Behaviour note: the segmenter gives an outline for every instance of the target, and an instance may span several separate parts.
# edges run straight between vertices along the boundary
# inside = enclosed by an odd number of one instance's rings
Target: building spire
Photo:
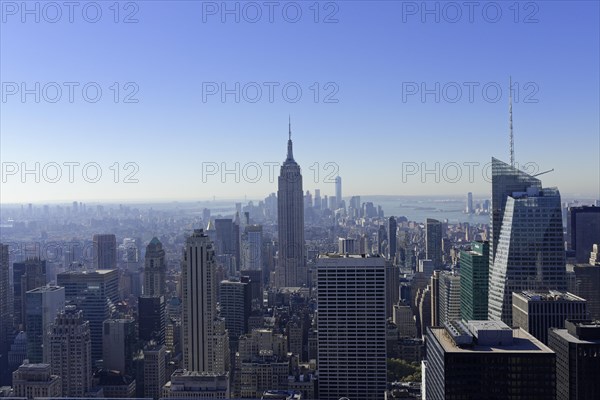
[[[511,167],[515,167],[514,152],[514,140],[513,129],[512,106],[512,78],[510,75],[509,80],[509,130],[510,152],[510,163]]]
[[[291,136],[291,118],[289,115],[289,135],[288,142],[287,157],[286,161],[294,161],[293,156],[293,152]]]

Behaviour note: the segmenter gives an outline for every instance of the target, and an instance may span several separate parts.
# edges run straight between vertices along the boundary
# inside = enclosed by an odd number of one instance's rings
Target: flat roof
[[[600,344],[600,339],[598,340],[589,340],[581,339],[569,333],[567,329],[563,329],[551,328],[552,331],[560,337],[570,343],[579,344]]]
[[[582,302],[586,300],[573,294],[565,291],[557,291],[553,290],[545,291],[527,291],[517,292],[513,292],[513,295],[519,297],[532,301],[559,301],[563,300],[568,301],[578,301]]]
[[[513,339],[512,344],[508,345],[493,346],[489,346],[474,344],[473,346],[463,347],[457,346],[444,327],[431,327],[431,331],[443,348],[446,353],[461,353],[465,354],[474,353],[518,353],[545,353],[549,354],[554,353],[552,350],[537,339],[529,334],[521,328],[511,328],[513,332]],[[494,321],[480,321],[483,322],[496,322]]]

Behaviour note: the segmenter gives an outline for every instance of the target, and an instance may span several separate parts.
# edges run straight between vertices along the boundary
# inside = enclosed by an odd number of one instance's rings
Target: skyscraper
[[[527,290],[566,290],[566,275],[560,194],[556,188],[542,189],[540,181],[493,158],[492,171],[493,175],[492,186],[497,191],[497,186],[515,189],[510,193],[504,192],[504,204],[502,208],[502,218],[495,250],[494,261],[490,268],[488,306],[490,319],[501,320],[510,325],[512,324],[512,292]],[[496,234],[497,223],[493,220],[493,234]],[[493,192],[493,200],[501,195]],[[529,187],[524,187],[524,183],[531,183]]]
[[[65,302],[65,291],[63,287],[51,286],[44,286],[26,292],[26,307],[25,320],[28,340],[27,345],[27,357],[31,363],[37,363],[48,362],[48,353],[47,332],[52,323],[54,323],[56,315],[64,308]]]
[[[236,281],[222,281],[220,284],[220,299],[221,315],[225,320],[225,324],[229,334],[229,339],[233,349],[237,349],[237,343],[240,336],[248,332],[248,319],[250,315],[252,302],[249,283]]]
[[[263,267],[262,251],[263,243],[263,229],[262,225],[247,225],[244,230],[243,240],[242,263],[242,270],[255,270],[262,271]]]
[[[134,371],[133,368],[133,356],[136,339],[136,333],[135,320],[131,318],[126,319],[108,319],[104,321],[103,328],[103,368],[105,369],[118,371],[125,375],[132,375]]]
[[[393,216],[388,219],[388,258],[394,263],[397,250],[397,220]]]
[[[144,385],[144,397],[145,397],[157,400],[161,397],[162,388],[167,381],[166,366],[165,359],[166,353],[166,349],[164,345],[158,345],[153,343],[144,347],[143,351],[144,357],[144,371],[143,375]]]
[[[461,276],[453,272],[443,271],[439,275],[437,297],[437,310],[438,325],[442,325],[453,320],[460,319],[460,298]]]
[[[117,253],[116,236],[113,234],[93,234],[93,263],[94,269],[117,269]]]
[[[338,208],[342,207],[342,178],[338,175],[335,179],[335,190],[336,208]]]
[[[317,286],[318,308],[317,316],[318,334],[319,388],[319,398],[325,400],[337,400],[342,397],[366,400],[383,399],[386,386],[386,269],[385,259],[378,257],[364,257],[357,255],[334,255],[320,255],[317,264]]]
[[[190,371],[203,372],[212,372],[215,358],[213,346],[213,325],[216,314],[216,289],[215,274],[216,264],[214,251],[212,243],[202,229],[197,229],[187,238],[182,261],[182,323],[183,363],[185,368]]]
[[[8,245],[0,244],[0,372],[0,385],[7,383],[9,379],[8,374],[8,356],[10,331],[12,333],[12,322],[10,317],[11,313],[10,307],[11,299],[11,293],[9,279],[9,250]]]
[[[556,372],[557,400],[583,400],[600,398],[600,386],[597,381],[600,374],[600,325],[598,321],[584,320],[566,320],[565,329],[551,328],[549,332],[549,347],[556,352]]]
[[[118,288],[118,283],[119,275],[118,270],[111,270],[79,271],[72,271],[61,273],[57,275],[57,284],[65,288],[65,298],[78,306],[83,312],[84,318],[89,321],[89,328],[91,333],[92,353],[92,362],[101,359],[103,354],[102,337],[103,322],[110,317],[119,299]]]
[[[278,178],[278,191],[277,195],[278,207],[278,231],[279,247],[278,260],[279,264],[277,272],[278,276],[278,287],[298,287],[304,285],[307,279],[304,233],[304,215],[302,177],[300,167],[294,159],[293,154],[293,147],[291,137],[291,124],[290,122],[287,157],[280,169],[280,174]]]
[[[473,205],[473,196],[472,192],[468,192],[467,197],[466,207],[465,211],[467,214],[471,214],[474,212]]]
[[[150,242],[146,248],[144,274],[144,283],[143,294],[149,296],[164,296],[166,293],[166,273],[165,252],[161,243],[155,236]]]
[[[486,320],[488,315],[489,246],[489,242],[472,242],[470,251],[461,251],[460,256],[460,286],[461,318],[465,320]]]
[[[513,318],[513,326],[522,328],[529,333],[545,344],[548,344],[548,334],[549,328],[564,328],[565,319],[586,319],[587,315],[586,300],[567,292],[550,291],[544,292],[524,291],[522,292],[513,292],[512,296]]]
[[[164,296],[142,296],[138,298],[138,335],[139,339],[147,342],[152,341],[158,344],[165,344],[166,314],[166,305]]]
[[[58,314],[51,328],[48,341],[50,346],[49,355],[49,361],[52,369],[52,373],[62,377],[62,395],[69,397],[83,397],[92,385],[92,369],[90,323],[84,318],[82,310],[77,310],[75,306],[67,305],[64,310]]]
[[[426,259],[431,260],[435,268],[441,267],[443,265],[442,260],[442,240],[443,236],[442,227],[442,223],[435,219],[427,218],[426,223]]]
[[[575,251],[576,263],[587,263],[594,244],[600,244],[600,207],[587,206],[581,207],[571,207],[569,210],[570,233],[571,249]]]
[[[61,377],[51,373],[51,368],[49,364],[35,363],[26,362],[19,367],[17,371],[13,372],[13,381],[14,395],[18,397],[23,397],[27,399],[61,397]]]
[[[46,266],[47,264],[45,260],[41,260],[37,257],[29,258],[23,262],[15,262],[13,265],[13,304],[15,325],[21,329],[25,329],[25,299],[27,291],[46,285]]]
[[[426,351],[427,357],[425,363],[423,385],[425,391],[423,398],[430,400],[485,399],[542,400],[551,400],[555,398],[555,352],[521,329],[509,327],[501,321],[470,321],[466,324],[459,321],[453,321],[444,327],[432,327],[427,329]]]

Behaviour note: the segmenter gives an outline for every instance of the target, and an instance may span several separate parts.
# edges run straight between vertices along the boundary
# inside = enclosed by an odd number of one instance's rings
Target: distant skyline
[[[491,184],[482,177],[481,169],[493,156],[509,162],[507,81],[511,75],[516,92],[513,107],[516,161],[537,164],[536,171],[556,170],[543,176],[545,186],[557,186],[563,197],[594,199],[600,198],[600,77],[599,3],[587,1],[535,2],[537,11],[520,3],[519,16],[502,1],[502,17],[494,23],[477,11],[473,22],[466,21],[466,9],[457,23],[448,22],[448,14],[441,14],[440,23],[408,11],[405,2],[340,2],[335,9],[320,1],[319,23],[314,23],[314,10],[302,1],[302,19],[294,24],[275,13],[275,21],[247,22],[247,14],[237,24],[231,17],[224,23],[200,2],[174,1],[167,7],[159,1],[137,2],[136,23],[121,23],[133,10],[122,10],[115,24],[113,12],[106,7],[98,24],[81,20],[56,22],[21,22],[20,18],[5,13],[0,24],[0,66],[1,86],[0,155],[4,172],[0,203],[37,203],[62,201],[127,202],[191,201],[205,199],[261,199],[277,190],[276,178],[270,181],[265,163],[282,163],[285,158],[288,118],[291,114],[296,159],[302,169],[305,190],[321,189],[323,195],[335,195],[335,175],[343,177],[343,196],[362,195],[466,196],[467,191],[479,197],[491,192]],[[202,167],[233,167],[236,161],[250,173],[256,164],[262,166],[264,176],[255,183],[234,180],[232,176],[202,175]],[[405,175],[415,165],[433,169],[436,161],[453,173],[452,164],[462,166],[463,177],[456,183],[436,182],[431,173],[422,184],[419,174]],[[54,178],[54,163],[63,167],[59,183],[35,182],[30,174],[22,184],[18,175],[9,175],[15,165],[31,168],[36,161]],[[68,181],[66,162],[97,163],[103,173],[98,183],[86,183],[77,169],[73,184]],[[302,89],[302,98],[296,103],[283,98],[280,90],[270,103],[265,83],[271,82]],[[88,97],[100,86],[103,95],[97,103],[83,100],[81,88],[91,81]],[[220,98],[221,82],[228,88],[247,87],[237,103],[233,94]],[[39,104],[32,93],[21,98],[21,84],[33,89],[39,81]],[[477,163],[474,182],[467,180],[465,163]],[[422,83],[427,91],[439,84],[439,103],[433,93],[421,98]],[[78,82],[72,104],[64,82]],[[251,103],[255,82],[263,90],[261,100]],[[51,104],[56,88],[51,82],[61,82],[62,98]],[[476,82],[473,102],[468,101],[468,82]],[[489,100],[497,86],[503,91],[496,102]],[[122,183],[131,172],[138,183]],[[463,92],[458,101],[452,102],[457,86]],[[480,88],[491,87],[487,99]],[[323,180],[330,173],[331,184]]]

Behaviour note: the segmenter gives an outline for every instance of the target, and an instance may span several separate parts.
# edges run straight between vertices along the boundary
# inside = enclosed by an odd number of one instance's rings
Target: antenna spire
[[[291,140],[291,117],[289,114],[288,118],[289,116],[289,140]]]
[[[512,104],[512,78],[510,75],[509,80],[509,130],[510,152],[510,164],[513,168],[515,166],[514,153],[514,140],[513,127]]]

